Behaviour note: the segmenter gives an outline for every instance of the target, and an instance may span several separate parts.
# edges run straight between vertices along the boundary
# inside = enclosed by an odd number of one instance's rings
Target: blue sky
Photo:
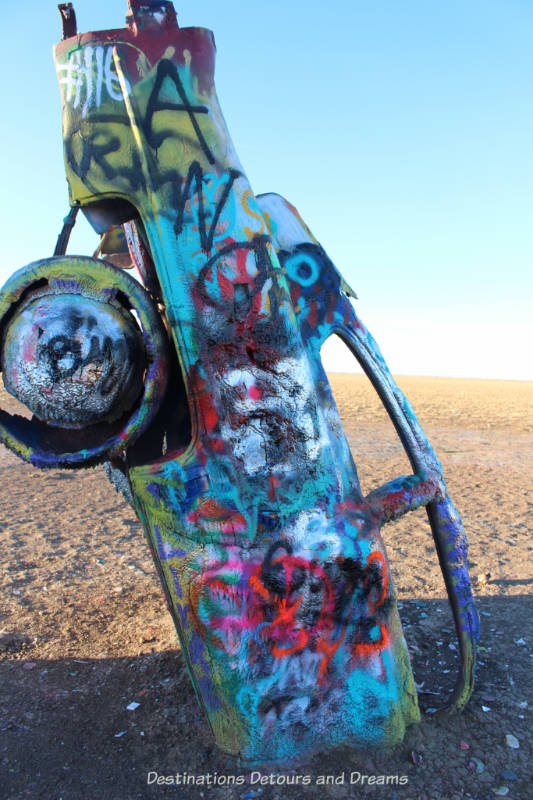
[[[214,30],[218,49],[216,83],[221,104],[242,163],[256,192],[278,191],[297,207],[359,297],[355,308],[380,344],[393,373],[531,380],[533,253],[533,118],[532,83],[533,6],[529,0],[365,0],[297,3],[175,0],[180,24],[205,26]],[[26,263],[51,254],[68,204],[62,157],[60,100],[50,48],[61,36],[60,16],[52,0],[30,0],[3,8],[1,152],[3,253],[0,282]],[[80,31],[123,26],[127,0],[74,0]],[[98,241],[83,220],[75,231],[70,252],[91,253]],[[331,351],[326,358],[330,368],[350,368]]]

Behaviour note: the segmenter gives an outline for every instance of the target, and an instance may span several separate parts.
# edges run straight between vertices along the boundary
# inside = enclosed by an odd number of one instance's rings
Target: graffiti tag
[[[92,107],[100,108],[103,100],[109,99],[117,101],[123,101],[123,93],[113,61],[113,47],[100,45],[96,47],[88,45],[71,53],[67,63],[57,65],[59,84],[64,87],[64,95],[66,102],[71,104],[75,108],[81,108],[81,115],[84,119]],[[125,80],[126,95],[131,91],[130,84]]]

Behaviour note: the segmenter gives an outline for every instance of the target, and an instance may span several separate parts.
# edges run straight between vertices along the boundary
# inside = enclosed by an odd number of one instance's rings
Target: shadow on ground
[[[2,792],[4,798],[131,800],[150,798],[280,798],[365,797],[387,800],[454,800],[467,797],[482,800],[495,796],[492,790],[506,786],[508,799],[527,800],[532,797],[532,683],[533,605],[531,596],[483,597],[477,599],[483,625],[477,683],[474,695],[463,715],[441,716],[431,710],[443,704],[456,676],[457,650],[446,600],[402,600],[400,607],[420,695],[422,723],[409,731],[404,742],[390,753],[366,753],[337,750],[293,771],[273,773],[274,785],[251,782],[251,770],[242,770],[213,748],[209,727],[201,715],[179,651],[168,651],[127,658],[32,660],[32,645],[22,631],[6,642],[0,669],[1,750]],[[350,784],[351,772],[363,775],[407,776],[405,785]],[[184,786],[147,784],[150,771],[162,776],[194,775],[194,782]],[[325,788],[316,783],[318,775],[331,776],[336,783]],[[521,747],[514,749],[506,745],[506,733],[516,737]],[[131,701],[139,704],[135,710],[126,710]],[[227,786],[242,775],[242,784]],[[208,773],[215,785],[206,785]]]

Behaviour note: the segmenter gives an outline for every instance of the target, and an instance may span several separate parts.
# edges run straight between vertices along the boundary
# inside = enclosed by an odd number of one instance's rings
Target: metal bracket
[[[75,204],[70,210],[68,214],[63,221],[63,227],[58,237],[54,252],[54,256],[61,256],[65,255],[72,230],[75,224],[77,215],[79,210],[79,205]]]
[[[57,5],[61,15],[63,33],[62,38],[64,40],[77,34],[77,25],[75,12],[72,3],[68,2]]]

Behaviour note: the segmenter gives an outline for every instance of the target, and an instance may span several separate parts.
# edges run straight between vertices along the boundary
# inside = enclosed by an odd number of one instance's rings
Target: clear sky
[[[221,104],[240,158],[256,193],[278,191],[295,205],[360,298],[355,309],[377,339],[393,373],[533,380],[533,291],[533,5],[530,0],[336,0],[329,2],[174,0],[180,25],[209,27],[214,31],[218,49],[216,83]],[[51,49],[62,33],[55,0],[8,1],[2,9],[2,103],[1,107],[2,245],[1,282],[30,261],[51,255],[68,203],[62,158],[60,102]],[[74,0],[80,31],[123,26],[127,0]],[[78,222],[69,252],[92,253],[98,239],[83,220]],[[349,371],[351,364],[332,353],[327,358],[328,367]]]

